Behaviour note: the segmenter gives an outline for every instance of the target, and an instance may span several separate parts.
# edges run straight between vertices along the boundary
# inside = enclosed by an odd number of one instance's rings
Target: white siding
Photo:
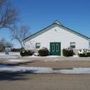
[[[55,27],[45,32],[30,40],[25,43],[26,48],[28,45],[28,49],[32,48],[32,47],[35,48],[35,43],[40,42],[41,43],[41,47],[47,47],[49,50],[50,46],[50,44],[49,46],[50,42],[61,42],[61,49],[66,48],[68,48],[70,46],[70,42],[75,42],[76,44],[76,49],[80,49],[84,48],[88,49],[89,47],[89,41],[84,38],[77,35],[73,33],[63,29],[63,28],[58,27],[60,26],[55,26]],[[32,42],[32,46],[31,48],[30,45]]]

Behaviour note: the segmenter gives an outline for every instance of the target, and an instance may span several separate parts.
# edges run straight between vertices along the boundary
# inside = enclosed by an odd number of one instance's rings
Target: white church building
[[[66,27],[59,22],[60,21],[55,21],[55,22],[43,29],[28,37],[24,39],[25,47],[27,49],[32,49],[36,50],[44,47],[48,48],[48,49],[52,55],[62,55],[62,49],[72,47],[70,48],[77,49],[90,49],[90,38],[75,31],[71,29]]]

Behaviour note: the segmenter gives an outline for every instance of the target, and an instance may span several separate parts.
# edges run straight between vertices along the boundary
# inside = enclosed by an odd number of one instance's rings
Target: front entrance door
[[[50,45],[50,54],[53,55],[61,55],[61,43],[59,42],[51,42]]]

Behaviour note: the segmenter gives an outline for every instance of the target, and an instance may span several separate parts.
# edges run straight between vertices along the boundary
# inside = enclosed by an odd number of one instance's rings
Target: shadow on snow
[[[30,70],[32,71],[20,72],[0,72],[0,81],[7,80],[11,81],[10,80],[12,81],[13,80],[27,80],[29,78],[26,77],[28,73],[29,74],[33,74],[34,72],[34,70]]]

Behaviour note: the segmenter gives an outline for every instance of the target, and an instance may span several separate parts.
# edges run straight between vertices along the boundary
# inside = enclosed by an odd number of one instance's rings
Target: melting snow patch
[[[28,72],[32,71],[34,73],[51,73],[52,71],[52,69],[51,68],[37,67],[28,67],[14,66],[2,66],[4,67],[0,67],[0,72]]]
[[[51,55],[52,56],[45,56],[51,58],[56,58],[61,56],[53,55],[55,56]]]
[[[74,69],[69,70],[71,69],[67,70],[67,69],[60,70],[61,73],[66,74],[90,74],[90,68],[72,68]]]
[[[14,58],[12,59],[16,58],[14,59],[18,58],[18,56],[8,55],[3,55],[1,56],[0,54],[0,58],[7,59]]]
[[[28,60],[16,59],[9,59],[8,62],[14,62],[18,63],[19,62],[24,62]]]
[[[17,66],[12,66],[0,65],[0,72],[13,72],[11,73],[16,72],[22,72],[22,73],[26,72],[39,73],[56,73],[69,74],[90,74],[90,68],[80,68],[66,69],[60,69],[56,70],[58,69],[54,70],[52,68],[46,67],[31,67]]]

